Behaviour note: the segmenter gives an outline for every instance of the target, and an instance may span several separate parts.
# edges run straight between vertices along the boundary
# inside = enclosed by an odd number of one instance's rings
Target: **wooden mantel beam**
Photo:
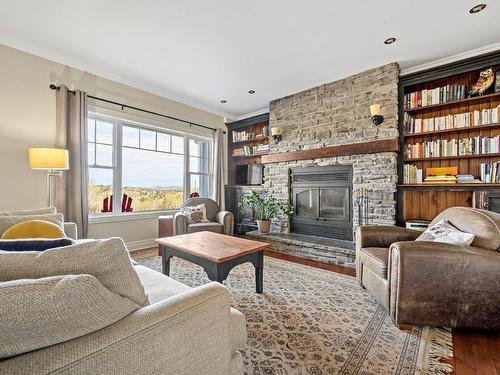
[[[334,146],[305,150],[277,153],[272,153],[267,155],[263,155],[261,159],[263,164],[301,160],[306,160],[341,156],[369,154],[384,152],[399,152],[399,144],[397,138],[392,138],[351,144]]]

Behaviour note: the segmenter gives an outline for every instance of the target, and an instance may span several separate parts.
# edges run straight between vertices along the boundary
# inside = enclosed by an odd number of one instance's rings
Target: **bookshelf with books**
[[[500,91],[495,91],[495,82],[480,95],[475,94],[469,97],[469,91],[478,80],[481,72],[492,67],[494,72],[500,71],[500,51],[406,76],[400,77],[399,88],[399,123],[401,152],[399,160],[398,211],[398,224],[402,225],[409,219],[430,220],[446,207],[457,205],[472,206],[474,191],[481,189],[499,189],[500,171],[497,171],[500,164]],[[430,168],[455,168],[457,172],[447,177],[429,175]]]

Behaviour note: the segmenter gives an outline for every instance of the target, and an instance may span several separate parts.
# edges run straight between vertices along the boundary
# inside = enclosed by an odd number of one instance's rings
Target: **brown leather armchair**
[[[424,241],[414,241],[422,232],[399,227],[370,225],[358,227],[356,235],[356,253],[357,277],[361,285],[373,294],[378,301],[386,308],[395,324],[399,326],[408,324],[433,326],[496,329],[500,327],[500,215],[489,211],[462,207],[454,207],[445,210],[434,219],[431,225],[443,218],[462,231],[475,234],[475,238],[471,246],[464,246]]]

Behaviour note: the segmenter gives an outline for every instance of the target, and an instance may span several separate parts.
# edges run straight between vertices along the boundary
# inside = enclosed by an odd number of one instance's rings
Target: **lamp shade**
[[[380,115],[381,105],[379,104],[374,104],[370,106],[371,117],[372,116],[376,116]]]
[[[44,169],[65,170],[69,169],[69,159],[68,150],[64,149],[52,148],[29,148],[28,152],[29,154],[29,161],[31,169]]]

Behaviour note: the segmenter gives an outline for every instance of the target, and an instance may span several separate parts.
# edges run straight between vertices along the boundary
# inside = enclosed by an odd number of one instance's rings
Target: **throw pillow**
[[[0,315],[2,319],[0,326],[0,359],[6,358],[53,345],[79,337],[101,329],[112,324],[128,315],[139,308],[137,304],[108,290],[94,276],[81,274],[82,275],[64,275],[35,279],[24,279],[5,282],[0,283]]]
[[[209,222],[207,218],[206,209],[206,208],[205,204],[199,204],[201,205],[183,207],[182,212],[188,219],[188,224]]]
[[[34,238],[64,238],[65,234],[62,228],[56,224],[47,221],[41,220],[28,220],[23,222],[17,223],[5,230],[0,239],[11,239]]]
[[[4,211],[0,212],[0,216],[16,216],[29,215],[48,214],[52,214],[57,213],[56,208],[52,206],[44,208],[27,210],[15,211]]]
[[[50,222],[55,224],[62,228],[63,228],[64,220],[63,214],[59,213],[53,214],[47,214],[25,215],[18,215],[0,216],[0,236],[9,228],[18,223],[30,220],[41,220]]]
[[[431,241],[435,242],[448,243],[458,245],[464,245],[469,246],[473,242],[475,235],[469,233],[463,232],[459,230],[448,222],[442,219],[430,227],[421,234],[415,241]]]
[[[109,290],[119,295],[130,299],[140,306],[144,306],[149,303],[143,287],[135,270],[123,240],[119,238],[110,238],[112,239],[91,241],[69,246],[50,249],[40,252],[12,252],[0,251],[0,281],[8,281],[16,279],[38,278],[70,274],[76,275],[81,274],[88,274],[94,276]]]
[[[66,246],[69,246],[73,244],[73,240],[69,238],[60,238],[56,239],[16,239],[0,240],[0,250],[11,251],[43,251],[48,249]]]

